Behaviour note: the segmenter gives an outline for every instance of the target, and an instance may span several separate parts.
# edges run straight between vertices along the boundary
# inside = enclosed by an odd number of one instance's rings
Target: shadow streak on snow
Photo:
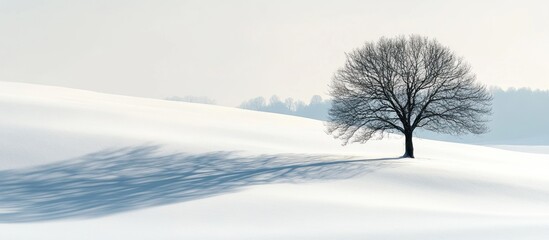
[[[242,157],[230,152],[217,152],[195,155],[181,153],[167,154],[159,154],[157,146],[144,146],[92,153],[77,159],[26,169],[0,171],[0,223],[41,221],[68,218],[92,218],[142,208],[193,200],[235,191],[245,186],[276,183],[289,183],[348,178],[373,171],[387,164],[390,159],[342,160],[327,156],[295,155],[264,155],[249,157]]]

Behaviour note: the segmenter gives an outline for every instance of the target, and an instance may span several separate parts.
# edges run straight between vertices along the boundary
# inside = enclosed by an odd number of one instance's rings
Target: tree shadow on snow
[[[71,160],[27,169],[0,171],[0,223],[41,221],[68,218],[91,218],[130,210],[198,199],[235,191],[246,186],[276,183],[290,183],[349,178],[376,170],[385,165],[389,159],[343,160],[327,156],[295,155],[264,155],[249,157],[242,157],[230,152],[216,152],[194,155],[180,153],[168,154],[159,154],[157,146],[146,146],[106,151],[102,151]]]

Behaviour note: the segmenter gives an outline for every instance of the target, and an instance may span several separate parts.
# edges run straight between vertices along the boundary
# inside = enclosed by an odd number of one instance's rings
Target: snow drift
[[[323,122],[308,119],[215,106],[111,95],[71,89],[7,82],[0,82],[0,132],[0,239],[363,239],[548,239],[549,233],[549,155],[517,152],[479,146],[423,140],[416,140],[416,159],[400,159],[403,149],[403,139],[397,136],[344,147],[325,133]]]

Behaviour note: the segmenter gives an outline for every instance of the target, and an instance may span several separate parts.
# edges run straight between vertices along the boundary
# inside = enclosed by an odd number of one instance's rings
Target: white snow
[[[509,150],[523,152],[534,153],[545,154],[549,154],[549,146],[543,145],[489,145],[492,147]]]
[[[403,139],[397,136],[344,147],[325,133],[323,123],[315,120],[215,106],[111,95],[79,90],[0,81],[0,239],[422,239],[549,239],[549,156],[480,146],[415,139],[416,159],[400,159],[403,149]]]

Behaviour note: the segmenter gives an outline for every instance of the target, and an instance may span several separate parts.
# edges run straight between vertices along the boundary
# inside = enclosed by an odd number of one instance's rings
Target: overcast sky
[[[488,85],[507,87],[525,87],[549,89],[549,4],[545,1],[371,1],[273,1],[183,1],[141,1],[137,0],[76,1],[0,0],[0,80],[56,85],[111,93],[158,98],[189,95],[208,96],[223,105],[234,106],[249,98],[274,94],[306,100],[315,94],[326,95],[332,75],[344,62],[344,53],[362,45],[366,41],[374,41],[383,36],[419,34],[434,38],[465,58],[472,66],[478,80]]]

